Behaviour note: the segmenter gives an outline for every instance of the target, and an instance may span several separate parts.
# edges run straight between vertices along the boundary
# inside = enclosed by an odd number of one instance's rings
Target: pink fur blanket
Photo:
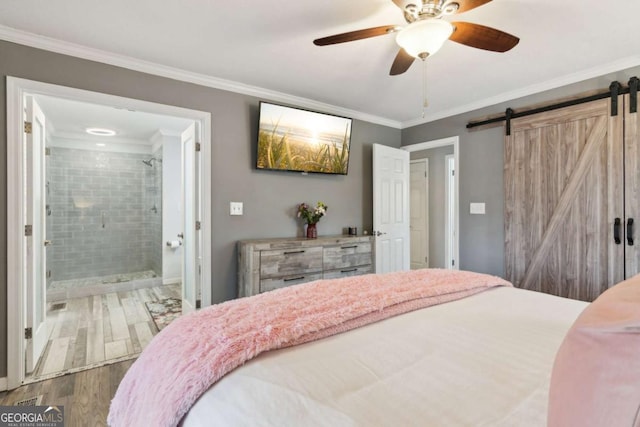
[[[153,339],[124,377],[111,404],[108,420],[110,426],[176,426],[199,396],[226,374],[249,360],[266,351],[292,346],[343,332],[399,314],[462,298],[496,286],[512,286],[508,282],[493,276],[461,271],[428,269],[377,275],[369,275],[330,280],[322,280],[280,289],[251,297],[234,300],[206,308],[175,320]]]

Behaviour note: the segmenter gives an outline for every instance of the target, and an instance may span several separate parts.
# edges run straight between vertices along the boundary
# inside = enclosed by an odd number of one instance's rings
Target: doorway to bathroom
[[[210,236],[208,198],[202,197],[208,186],[208,162],[201,154],[210,134],[209,114],[16,79],[8,82],[8,103],[20,104],[17,121],[27,123],[20,135],[26,144],[9,150],[9,163],[17,162],[8,172],[19,181],[20,190],[8,197],[20,200],[22,211],[9,216],[9,229],[17,225],[26,232],[9,240],[21,255],[9,259],[9,272],[16,280],[9,280],[9,343],[20,343],[20,354],[9,347],[9,387],[136,357],[157,332],[183,312],[194,310],[199,301],[208,306],[210,290],[200,284],[208,282],[210,271],[201,264]]]

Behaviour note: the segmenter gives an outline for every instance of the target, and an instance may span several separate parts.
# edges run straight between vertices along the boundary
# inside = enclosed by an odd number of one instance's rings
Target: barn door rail
[[[629,81],[628,87],[630,96],[630,113],[637,113],[637,94],[639,86],[640,80],[636,77],[632,77]]]
[[[615,81],[611,83],[608,90],[592,95],[565,101],[527,110],[520,111],[516,111],[511,108],[507,108],[504,115],[486,120],[470,122],[466,125],[467,129],[478,127],[505,121],[505,132],[508,137],[511,133],[511,120],[518,118],[568,107],[598,100],[609,98],[611,99],[611,116],[618,116],[618,99],[619,95],[630,94],[630,112],[633,113],[637,112],[637,94],[640,84],[640,80],[636,77],[632,77],[629,81],[626,87]]]

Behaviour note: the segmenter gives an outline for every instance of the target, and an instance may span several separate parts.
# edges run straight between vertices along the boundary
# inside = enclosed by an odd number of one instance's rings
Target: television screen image
[[[348,169],[349,154],[352,119],[326,114],[261,102],[259,124],[258,139],[257,168],[264,169],[335,174],[347,175]]]

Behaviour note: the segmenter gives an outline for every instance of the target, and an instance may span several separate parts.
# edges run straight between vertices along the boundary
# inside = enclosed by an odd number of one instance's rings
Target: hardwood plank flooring
[[[165,285],[157,287],[66,300],[66,308],[52,311],[50,305],[48,313],[49,340],[36,370],[37,376],[31,377],[30,382],[12,391],[0,392],[0,406],[11,406],[22,400],[42,395],[39,405],[65,406],[65,425],[70,427],[105,426],[110,403],[120,382],[140,351],[146,346],[158,331],[143,302],[171,297],[180,298],[180,285]],[[111,359],[113,363],[64,375],[65,371],[80,369],[84,366],[109,362]],[[127,360],[118,361],[121,357],[131,357]],[[115,312],[115,321],[110,315]]]
[[[144,302],[172,297],[180,298],[180,284],[123,291],[72,299],[61,301],[67,305],[62,309],[54,310],[54,304],[48,304],[47,323],[50,336],[42,356],[33,374],[27,381],[37,381],[59,375],[70,370],[74,371],[93,365],[119,361],[125,358],[136,357],[158,331],[145,306]]]
[[[65,426],[72,427],[105,426],[110,402],[113,397],[122,378],[134,361],[134,359],[108,365],[26,385],[9,392],[0,392],[0,406],[12,406],[18,401],[35,396],[42,395],[41,405],[64,406],[65,416]]]

